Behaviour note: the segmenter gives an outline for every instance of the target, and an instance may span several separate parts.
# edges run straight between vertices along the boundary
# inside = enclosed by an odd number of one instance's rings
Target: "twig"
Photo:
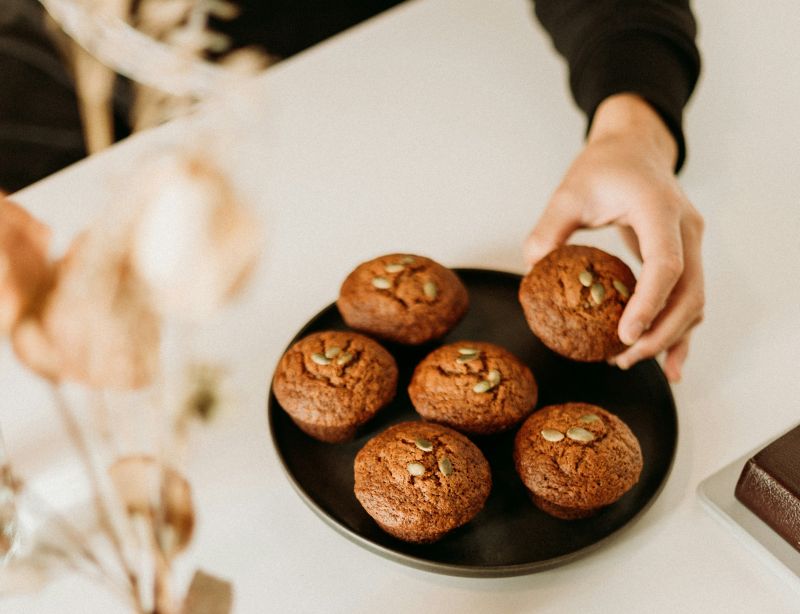
[[[93,502],[101,529],[105,532],[112,546],[119,564],[127,577],[131,592],[138,597],[138,581],[124,554],[122,543],[113,525],[109,511],[103,498],[100,478],[81,430],[58,386],[54,381],[50,385],[56,406],[67,433],[79,455],[89,478],[93,493]]]
[[[119,452],[117,443],[114,438],[110,425],[110,408],[104,390],[100,389],[91,389],[89,392],[92,411],[96,428],[101,438],[113,456],[118,456]]]
[[[37,510],[45,517],[49,519],[59,528],[66,540],[75,548],[85,561],[91,564],[95,570],[104,575],[105,578],[119,588],[119,579],[113,577],[109,572],[102,564],[93,551],[83,543],[83,537],[78,529],[59,513],[51,508],[45,501],[30,489],[26,489],[25,496],[30,506],[32,502]]]

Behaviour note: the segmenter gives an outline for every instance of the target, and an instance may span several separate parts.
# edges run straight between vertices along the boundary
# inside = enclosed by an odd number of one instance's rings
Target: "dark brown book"
[[[735,490],[734,496],[800,552],[800,424],[786,434],[769,444],[747,461],[743,469]]]

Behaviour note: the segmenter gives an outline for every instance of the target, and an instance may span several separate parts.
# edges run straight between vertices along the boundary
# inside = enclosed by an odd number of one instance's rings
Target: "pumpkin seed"
[[[448,476],[452,475],[454,470],[452,463],[448,457],[442,457],[438,462],[439,469],[443,475]]]
[[[605,297],[605,289],[603,285],[599,283],[596,283],[591,286],[590,291],[591,296],[594,303],[598,305],[602,303]]]
[[[419,463],[413,462],[407,464],[407,470],[410,475],[417,477],[422,476],[425,472],[425,467]]]
[[[397,263],[393,263],[385,266],[384,268],[386,272],[392,274],[401,272],[406,267],[402,264]]]
[[[564,439],[564,434],[557,430],[553,429],[543,429],[541,432],[541,436],[546,440],[550,442],[558,442]]]
[[[432,300],[438,296],[438,287],[433,281],[429,281],[424,284],[423,289],[424,295],[428,298]]]
[[[372,279],[372,284],[375,288],[380,289],[390,289],[392,286],[391,282],[387,279],[383,277],[377,276]]]
[[[311,360],[315,363],[319,365],[326,365],[330,364],[331,360],[322,354],[320,353],[313,353],[311,356]]]
[[[587,430],[580,427],[572,427],[566,431],[566,436],[574,441],[583,442],[591,442],[594,438],[594,434]]]
[[[416,438],[415,443],[416,447],[422,451],[429,452],[433,450],[433,446],[432,442],[426,439],[422,438]]]
[[[593,282],[593,275],[588,270],[584,270],[579,273],[578,278],[582,286],[586,287],[590,287]]]
[[[336,361],[336,364],[341,366],[347,364],[353,359],[354,355],[348,352],[344,352],[340,354]]]
[[[623,299],[627,300],[630,296],[630,292],[626,285],[616,279],[612,281],[613,286]]]
[[[483,380],[474,385],[472,391],[479,394],[484,393],[491,389],[493,387],[491,383],[487,380]]]

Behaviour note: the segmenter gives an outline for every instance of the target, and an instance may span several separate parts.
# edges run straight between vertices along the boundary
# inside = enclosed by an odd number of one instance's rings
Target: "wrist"
[[[672,171],[677,160],[678,148],[674,137],[656,110],[643,97],[630,93],[623,93],[610,96],[601,102],[595,112],[587,140],[589,144],[607,138],[620,137],[637,141],[646,149],[650,151]]]

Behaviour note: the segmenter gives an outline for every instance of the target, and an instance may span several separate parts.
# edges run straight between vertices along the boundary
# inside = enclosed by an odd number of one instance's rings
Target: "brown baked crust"
[[[419,543],[429,543],[440,539],[450,531],[469,522],[483,507],[491,489],[492,479],[488,462],[479,449],[462,434],[440,425],[417,421],[394,425],[370,440],[357,454],[354,462],[355,496],[367,512],[383,530],[402,540]],[[419,476],[410,475],[408,467],[409,463],[418,463],[424,467],[424,473]],[[438,464],[445,456],[452,463],[452,473],[446,476]],[[433,449],[426,451],[417,446],[415,440],[427,440]]]
[[[466,288],[455,273],[432,260],[422,256],[406,254],[388,254],[361,264],[351,272],[342,284],[337,304],[343,318],[350,327],[390,341],[412,345],[417,345],[443,336],[457,324],[466,312],[468,305],[468,298]],[[376,283],[389,287],[376,287]]]
[[[438,348],[431,353],[416,367],[408,389],[411,400],[417,412],[426,419],[446,425],[466,433],[482,435],[496,433],[507,429],[518,423],[531,413],[537,401],[537,386],[533,375],[528,367],[506,349],[490,343],[474,341],[461,341]],[[475,386],[487,380],[488,374],[494,370],[500,373],[500,379],[498,384],[483,392],[475,392]],[[473,355],[469,350],[477,350]]]
[[[354,332],[327,331],[311,334],[292,345],[281,358],[273,379],[273,391],[280,404],[302,431],[317,439],[333,443],[347,441],[355,435],[356,429],[392,400],[396,392],[398,373],[396,362],[390,353],[373,340]]]
[[[522,281],[519,292],[519,299],[530,327],[546,346],[559,354],[577,361],[593,362],[606,360],[622,352],[626,347],[617,336],[619,321],[628,299],[619,287],[620,282],[629,295],[633,293],[636,281],[631,269],[620,259],[597,248],[575,245],[565,245],[551,252],[536,264]],[[591,274],[592,284],[600,284],[603,289],[603,300],[598,305],[592,296],[591,287],[581,284],[580,275],[585,270]]]
[[[570,519],[586,517],[615,502],[637,483],[643,466],[642,453],[637,439],[624,422],[613,414],[597,406],[584,403],[569,403],[544,407],[530,416],[517,433],[514,445],[514,460],[516,468],[533,501],[540,509],[559,518]],[[592,433],[593,440],[585,442],[574,440],[567,435],[570,428],[579,428]],[[550,429],[565,436],[559,441],[548,441],[541,432]]]

